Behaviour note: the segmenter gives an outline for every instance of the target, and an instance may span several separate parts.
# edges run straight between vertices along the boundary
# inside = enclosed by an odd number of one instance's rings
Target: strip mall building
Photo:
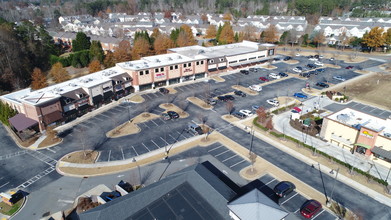
[[[275,53],[275,44],[262,44],[248,41],[244,41],[240,43],[211,47],[193,46],[169,49],[167,54],[145,57],[139,60],[119,63],[114,67],[47,87],[42,89],[33,91],[29,88],[11,93],[0,97],[1,101],[7,103],[13,108],[17,110],[19,114],[9,120],[13,131],[22,132],[27,129],[33,129],[41,131],[45,130],[47,126],[69,121],[91,110],[98,108],[103,104],[116,100],[131,93],[175,84],[206,77],[220,72],[267,62]]]
[[[320,136],[329,142],[344,148],[348,148],[353,152],[357,152],[366,155],[387,167],[391,165],[391,119],[383,119],[358,111],[349,108],[345,108],[326,117],[323,120],[322,128]]]

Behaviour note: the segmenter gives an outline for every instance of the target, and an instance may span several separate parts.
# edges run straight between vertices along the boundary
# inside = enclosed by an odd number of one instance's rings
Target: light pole
[[[167,140],[167,133],[170,129],[171,128],[167,125],[166,127],[168,128],[165,130],[165,143],[166,141],[165,150],[165,159],[167,159],[169,151],[167,148],[168,143]]]
[[[320,166],[320,164],[318,161],[318,165],[321,179],[323,188],[324,189],[324,193],[326,200],[326,204],[330,203],[329,202],[328,197],[327,195],[325,186],[323,177]]]
[[[336,175],[334,179],[332,190],[330,197],[330,200],[333,200],[333,197],[332,199],[334,191],[337,178],[339,172],[339,168],[337,168],[336,173]],[[328,202],[328,204],[326,200],[326,204],[329,208],[331,206],[331,202]]]

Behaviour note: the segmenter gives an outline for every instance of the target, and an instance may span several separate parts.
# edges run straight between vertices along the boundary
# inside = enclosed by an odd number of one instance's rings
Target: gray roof
[[[257,189],[253,189],[253,190],[234,200],[228,204],[229,209],[237,215],[240,219],[263,220],[279,220],[284,218],[289,213],[286,211],[273,201],[264,194]]]
[[[170,176],[160,181],[121,197],[83,213],[79,215],[80,220],[87,220],[114,219],[118,220],[125,219],[140,219],[144,218],[151,219],[168,219],[172,216],[172,219],[229,219],[229,211],[227,206],[227,202],[236,195],[233,189],[226,185],[219,178],[206,168],[204,164],[200,164],[185,169]]]
[[[391,160],[391,151],[384,150],[383,148],[377,147],[376,146],[372,149],[371,150],[372,152],[379,155],[380,156],[385,158],[389,160]]]

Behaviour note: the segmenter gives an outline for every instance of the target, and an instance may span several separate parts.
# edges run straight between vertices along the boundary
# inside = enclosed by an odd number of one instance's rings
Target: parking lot
[[[306,219],[300,214],[300,210],[301,206],[304,202],[311,198],[306,198],[302,195],[296,190],[287,195],[285,198],[280,198],[274,193],[273,189],[280,181],[271,176],[267,174],[258,179],[263,183],[257,188],[267,196],[274,201],[278,201],[279,205],[288,211],[292,213],[299,219]],[[314,215],[311,219],[323,220],[333,220],[338,218],[334,214],[322,208],[319,212]]]
[[[219,142],[217,142],[207,147],[207,152],[233,171],[238,172],[244,168],[250,166],[250,162],[247,160],[238,155],[234,152],[230,150]]]

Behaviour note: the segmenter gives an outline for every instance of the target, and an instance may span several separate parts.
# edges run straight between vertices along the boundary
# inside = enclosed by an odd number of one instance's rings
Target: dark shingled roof
[[[203,163],[185,169],[167,177],[160,181],[121,197],[78,215],[80,220],[93,220],[114,219],[118,220],[125,219],[171,219],[203,219],[207,220],[212,219],[216,220],[221,219],[230,219],[229,212],[227,204],[236,194],[235,190],[240,188],[231,181],[229,186],[222,181],[225,179],[222,174],[217,174],[216,170],[212,171],[208,170],[214,166],[209,163]]]
[[[9,121],[11,124],[18,132],[24,130],[37,124],[38,124],[38,122],[30,118],[27,118],[24,114],[20,113],[11,118],[9,118]]]

